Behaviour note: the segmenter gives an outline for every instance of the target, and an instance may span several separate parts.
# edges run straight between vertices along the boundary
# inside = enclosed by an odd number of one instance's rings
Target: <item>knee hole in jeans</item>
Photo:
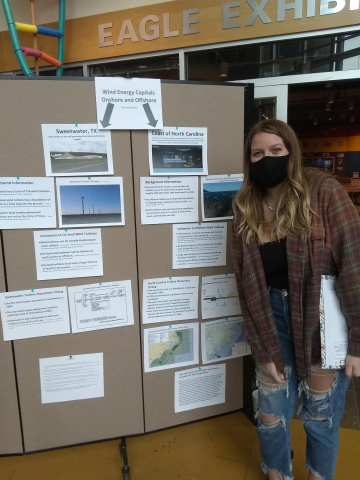
[[[258,420],[258,428],[260,428],[260,430],[270,430],[275,429],[279,425],[286,430],[286,422],[285,417],[278,415],[269,413],[265,413],[260,410],[258,410],[255,416],[255,419]]]
[[[299,385],[299,392],[304,391],[305,395],[308,400],[305,405],[300,405],[298,413],[305,423],[306,422],[313,421],[321,423],[324,427],[331,428],[332,426],[332,416],[327,416],[329,406],[328,397],[331,395],[337,384],[339,372],[335,370],[326,369],[322,369],[320,365],[312,368],[312,372],[310,377]]]
[[[259,416],[260,416],[262,424],[266,427],[272,427],[277,425],[281,423],[281,418],[280,416],[267,414],[260,412]]]
[[[324,428],[332,429],[333,420],[332,416],[322,415],[321,410],[328,410],[328,404],[322,405],[318,408],[313,406],[310,408],[304,404],[299,406],[298,415],[303,420],[304,426],[310,422],[316,424],[320,425]]]
[[[335,386],[338,372],[328,369],[325,370],[318,366],[318,367],[313,368],[311,375],[306,381],[306,390],[308,394],[319,400],[326,397],[326,395],[330,394]]]
[[[256,372],[256,382],[258,387],[262,394],[266,396],[272,393],[278,392],[282,390],[286,390],[286,396],[288,396],[288,384],[280,384],[275,381],[271,376],[267,374],[262,370],[260,366],[258,366]],[[285,374],[286,378],[289,378],[291,371],[291,366],[285,368]]]

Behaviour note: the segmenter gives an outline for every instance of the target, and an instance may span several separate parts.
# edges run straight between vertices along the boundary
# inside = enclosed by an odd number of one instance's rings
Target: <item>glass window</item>
[[[128,60],[123,60],[99,64],[89,65],[89,76],[124,76],[128,73],[135,77],[146,78],[169,79],[179,80],[179,59],[178,55],[169,55],[167,56],[151,57]]]
[[[333,62],[334,40],[332,37],[324,37],[318,38],[316,37],[305,40],[304,59],[303,73],[317,73],[331,71],[333,70]]]
[[[187,56],[187,74],[189,80],[206,80],[219,82],[224,81],[239,80],[249,78],[257,78],[259,75],[260,53],[260,46],[254,45],[255,46],[238,47],[227,49],[219,49],[214,51],[189,53]]]
[[[280,42],[276,44],[276,50],[275,57],[273,61],[274,65],[274,76],[280,76],[287,75],[298,74],[302,73],[303,56],[303,40],[298,40],[296,41],[290,41]]]
[[[338,46],[336,58],[336,70],[345,70],[360,69],[360,34],[355,34],[353,35],[343,35],[338,38]]]
[[[275,51],[274,44],[270,43],[270,44],[260,46],[260,77],[262,78],[271,77],[274,75],[273,70],[273,62],[275,55]]]
[[[63,67],[63,72],[62,76],[68,76],[83,77],[83,68],[82,66],[79,66],[75,67]],[[52,69],[49,69],[45,68],[47,69],[40,69],[39,74],[39,76],[56,76],[56,68]],[[18,76],[24,76],[23,72],[22,71],[15,74]],[[32,67],[31,71],[34,72],[34,70]]]
[[[295,131],[302,144],[304,164],[334,174],[342,184],[349,184],[355,172],[360,172],[360,150],[357,146],[359,137],[360,117],[358,113],[360,105],[360,81],[357,79],[332,82],[321,82],[289,85],[288,94],[288,123]]]
[[[322,129],[327,130],[329,134],[337,128],[345,132],[350,127],[358,128],[360,121],[359,111],[360,101],[360,80],[345,80],[347,81],[325,82],[320,82],[297,85],[289,85],[288,96],[288,123],[297,131],[306,130],[306,135],[313,134],[315,129]],[[341,136],[333,134],[334,137]]]
[[[271,119],[275,118],[275,114],[276,100],[275,98],[265,98],[261,99],[255,99],[254,101],[254,105],[256,113],[256,118],[258,122],[259,122],[265,119]]]
[[[63,72],[62,76],[68,76],[83,77],[83,68],[82,66],[79,66],[75,67],[63,67]],[[39,75],[42,76],[55,76],[56,74],[56,69],[48,69],[46,70],[40,70]]]
[[[234,47],[187,53],[187,79],[192,80],[230,81],[247,79],[294,75],[305,73],[316,73],[360,68],[360,33],[349,35],[314,37],[260,44]]]

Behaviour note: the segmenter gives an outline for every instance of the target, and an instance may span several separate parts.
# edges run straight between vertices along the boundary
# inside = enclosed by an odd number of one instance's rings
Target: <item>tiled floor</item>
[[[228,415],[143,436],[134,437],[127,440],[129,463],[131,470],[131,480],[264,480],[260,465],[259,447],[254,425],[242,412]],[[119,454],[119,441],[111,441],[18,457],[0,457],[0,480],[122,480],[122,461]],[[360,378],[353,378],[347,392],[345,413],[341,423],[339,459],[336,480],[359,480],[360,476]],[[304,466],[305,460],[305,434],[300,419],[294,419],[291,424],[292,446],[294,452],[293,467],[295,480],[307,480],[307,474]]]
[[[260,452],[255,427],[242,412],[231,414],[142,436],[127,439],[129,463],[131,470],[131,480],[265,480],[260,467]],[[122,480],[122,461],[119,455],[118,440],[70,448],[19,457],[0,458],[0,480]],[[336,480],[359,480],[360,464],[360,431],[341,428],[340,435],[340,447]],[[307,474],[304,466],[305,458],[305,434],[300,420],[294,419],[291,424],[292,447],[294,451],[293,472],[296,480],[307,480]]]

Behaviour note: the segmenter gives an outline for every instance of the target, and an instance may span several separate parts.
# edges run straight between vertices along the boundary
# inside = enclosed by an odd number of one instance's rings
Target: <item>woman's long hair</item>
[[[309,177],[306,171],[302,166],[302,156],[300,146],[295,133],[287,124],[279,120],[272,119],[260,122],[254,126],[247,136],[244,153],[244,181],[242,186],[235,198],[233,204],[234,214],[240,216],[240,222],[236,233],[242,236],[247,244],[254,235],[261,244],[269,240],[278,240],[289,230],[304,239],[311,233],[311,219]],[[288,164],[287,177],[283,183],[279,202],[273,220],[266,221],[263,209],[263,201],[266,191],[251,180],[250,176],[251,148],[252,141],[255,135],[262,132],[273,134],[281,138],[290,155]]]

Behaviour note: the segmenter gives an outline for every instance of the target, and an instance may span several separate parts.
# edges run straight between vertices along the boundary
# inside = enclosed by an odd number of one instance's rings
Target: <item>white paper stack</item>
[[[336,292],[335,285],[335,277],[328,275],[322,275],[321,282],[321,287],[320,304],[319,308],[320,312],[321,351],[322,361],[322,367],[328,369],[328,368],[337,369],[345,367],[348,343],[348,328],[346,320],[341,308],[341,304]]]

